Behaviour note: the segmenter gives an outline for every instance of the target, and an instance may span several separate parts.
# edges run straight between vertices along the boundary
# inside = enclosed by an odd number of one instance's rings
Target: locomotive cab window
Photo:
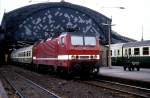
[[[139,48],[134,48],[134,55],[139,55],[140,53]]]
[[[64,45],[64,37],[61,37],[61,45]]]
[[[83,45],[83,37],[81,36],[71,36],[71,44],[74,45]]]
[[[96,45],[96,37],[86,36],[85,37],[81,36],[71,36],[71,44],[74,45],[85,45],[89,46],[87,45],[94,46]]]
[[[96,38],[94,37],[84,37],[85,45],[96,45]]]
[[[149,55],[149,47],[143,47],[143,55]]]

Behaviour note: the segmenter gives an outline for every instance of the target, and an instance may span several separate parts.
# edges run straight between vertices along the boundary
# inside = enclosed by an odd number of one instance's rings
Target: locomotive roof
[[[76,32],[64,32],[60,34],[62,35],[68,33],[68,34],[82,36],[80,35],[91,36],[97,36],[95,34],[91,34],[87,33],[89,34],[84,34],[78,31],[74,31]]]
[[[146,46],[150,46],[150,40],[146,40],[148,41],[143,41],[131,42],[124,44],[123,47],[133,47]]]

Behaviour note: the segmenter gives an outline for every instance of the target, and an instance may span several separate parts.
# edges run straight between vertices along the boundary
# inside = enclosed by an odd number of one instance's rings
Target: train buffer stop
[[[112,68],[105,67],[101,67],[100,70],[99,74],[103,76],[105,76],[112,77],[113,79],[113,77],[118,78],[129,80],[133,80],[138,81],[150,83],[150,69],[142,68],[141,67],[140,71],[127,71],[129,70],[125,71],[124,70],[122,66],[112,66]]]

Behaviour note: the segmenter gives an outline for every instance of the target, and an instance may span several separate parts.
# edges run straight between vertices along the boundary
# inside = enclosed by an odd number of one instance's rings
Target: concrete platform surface
[[[133,71],[125,71],[124,72],[123,67],[119,66],[112,66],[112,68],[105,67],[101,67],[100,70],[99,74],[102,75],[106,76],[117,77],[127,79],[135,80],[147,82],[150,82],[150,69],[142,68],[141,67],[140,71],[135,71],[137,70]]]
[[[8,97],[5,91],[1,81],[0,82],[0,98],[8,98]]]

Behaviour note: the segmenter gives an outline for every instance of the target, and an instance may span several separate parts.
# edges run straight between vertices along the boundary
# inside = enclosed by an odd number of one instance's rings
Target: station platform
[[[8,97],[5,91],[1,81],[0,82],[0,98],[8,98]]]
[[[101,67],[99,72],[99,76],[102,78],[110,80],[117,82],[126,83],[131,85],[135,85],[143,87],[150,88],[150,69],[142,68],[140,68],[140,71],[135,71],[137,70],[131,71],[126,70],[125,72],[122,66],[112,66],[111,68],[107,67]]]
[[[135,71],[137,70],[131,71],[126,70],[128,71],[124,71],[123,67],[119,66],[112,66],[112,68],[106,67],[101,67],[100,70],[99,74],[105,76],[113,77],[125,79],[131,80],[135,80],[145,82],[150,83],[150,69],[142,68],[141,67],[140,71]]]

